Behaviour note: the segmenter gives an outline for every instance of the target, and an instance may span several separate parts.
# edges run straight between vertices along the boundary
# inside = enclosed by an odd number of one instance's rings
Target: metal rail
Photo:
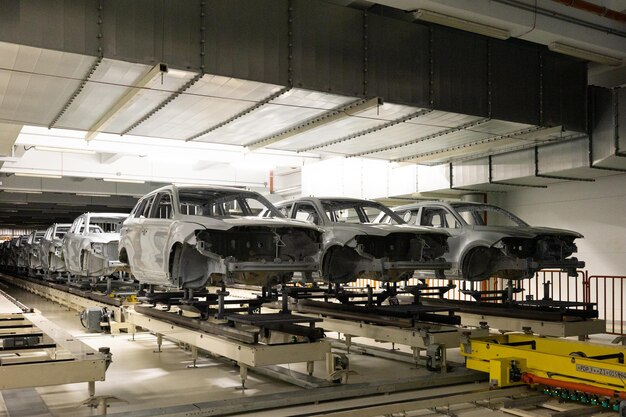
[[[590,299],[594,298],[598,300],[598,307],[600,316],[606,320],[607,324],[606,333],[611,334],[626,336],[625,297],[626,299],[626,276],[592,275],[587,278],[586,287],[586,298]]]
[[[443,374],[432,374],[428,378],[415,377],[336,386],[265,395],[244,396],[234,401],[230,399],[190,404],[150,410],[140,410],[133,412],[133,417],[145,417],[157,415],[165,417],[184,416],[216,416],[249,414],[255,415],[263,411],[272,410],[272,415],[297,416],[316,414],[338,410],[354,404],[355,398],[364,406],[375,406],[385,402],[390,403],[418,399],[427,401],[446,392],[450,396],[460,393],[472,393],[482,389],[486,393],[492,393],[493,397],[504,397],[528,392],[526,386],[489,391],[487,383],[477,384],[476,382],[485,380],[484,374],[460,369],[459,372]],[[125,415],[121,413],[110,415],[116,417]],[[378,415],[386,415],[389,413],[378,413]]]

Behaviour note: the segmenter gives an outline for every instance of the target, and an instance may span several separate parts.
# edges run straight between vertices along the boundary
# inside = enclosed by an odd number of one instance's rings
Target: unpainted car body
[[[497,206],[482,203],[430,201],[395,207],[392,209],[409,223],[448,231],[451,236],[448,240],[450,251],[445,257],[452,265],[452,270],[445,273],[448,278],[479,281],[494,277],[518,280],[533,277],[535,272],[544,269],[561,269],[576,277],[576,268],[584,268],[584,262],[570,256],[578,250],[573,240],[584,237],[577,232],[555,228],[535,227],[529,225],[511,213]],[[387,219],[381,216],[377,221],[385,223]]]
[[[258,193],[234,188],[198,186],[181,187],[172,185],[158,189],[141,198],[122,227],[120,246],[120,259],[129,264],[131,274],[142,283],[192,289],[204,288],[209,282],[238,282],[262,286],[275,284],[290,279],[293,272],[308,272],[318,270],[321,231],[313,225],[283,218],[269,202]],[[256,216],[263,209],[273,210],[278,218],[262,219]]]
[[[344,283],[363,278],[394,282],[410,278],[416,270],[424,270],[437,271],[442,277],[443,271],[450,266],[442,257],[447,249],[448,232],[425,228],[409,226],[386,207],[374,201],[350,198],[324,198],[306,197],[291,201],[278,203],[277,208],[285,215],[292,218],[310,222],[320,227],[324,232],[323,252],[320,275],[325,282]],[[394,219],[393,224],[374,224],[373,220],[382,213]]]
[[[11,250],[11,240],[13,240],[9,238],[1,243],[0,246],[0,266],[5,269],[9,267],[10,266]]]
[[[7,268],[13,270],[17,268],[17,263],[19,255],[19,251],[20,239],[22,237],[14,237],[9,240],[7,245],[5,248],[5,257],[6,259],[5,264]]]
[[[107,276],[124,269],[126,265],[118,261],[118,245],[120,236],[119,232],[122,223],[128,215],[123,213],[85,213],[74,220],[69,230],[65,235],[62,242],[62,252],[66,271],[78,277],[98,277]]]
[[[62,254],[62,246],[63,238],[72,225],[68,223],[54,223],[47,229],[39,245],[39,256],[41,260],[41,269],[46,273],[51,273],[66,272],[65,263]]]
[[[28,238],[27,243],[24,249],[27,253],[28,259],[28,264],[29,272],[33,273],[41,271],[42,267],[42,264],[39,251],[40,251],[40,244],[42,239],[45,234],[45,230],[32,231]]]
[[[14,249],[14,254],[16,261],[16,266],[19,271],[23,272],[27,270],[29,266],[29,256],[30,246],[28,243],[29,235],[21,235],[17,241],[17,245]]]

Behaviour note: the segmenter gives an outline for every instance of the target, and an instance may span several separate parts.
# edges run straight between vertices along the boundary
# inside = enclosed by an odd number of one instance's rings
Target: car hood
[[[564,236],[569,236],[577,238],[583,238],[582,234],[573,231],[562,229],[544,227],[522,226],[467,226],[472,230],[479,232],[487,232],[500,233],[507,236],[515,237],[530,238],[541,235]]]
[[[109,243],[121,240],[120,239],[120,233],[93,233],[91,234],[84,235],[84,239],[89,241],[93,243]]]
[[[322,230],[314,224],[305,221],[283,218],[262,218],[254,216],[242,217],[236,217],[214,218],[199,216],[181,216],[181,220],[199,224],[199,225],[209,229],[224,230],[228,230],[234,227],[249,226],[276,227],[291,227],[304,228],[318,231]]]
[[[326,230],[331,230],[336,233],[340,232],[357,234],[361,235],[386,236],[392,233],[419,233],[434,234],[450,236],[448,232],[443,230],[438,230],[431,228],[419,227],[407,225],[394,225],[375,223],[362,224],[360,223],[334,223],[331,225],[322,227]]]

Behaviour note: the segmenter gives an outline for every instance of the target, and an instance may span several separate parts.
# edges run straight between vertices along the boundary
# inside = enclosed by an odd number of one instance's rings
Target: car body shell
[[[323,280],[330,282],[345,283],[361,277],[385,281],[398,281],[410,278],[415,270],[443,271],[450,266],[441,257],[447,249],[446,240],[449,234],[445,231],[399,224],[352,223],[332,221],[323,206],[330,203],[351,204],[364,204],[386,210],[386,208],[375,202],[359,199],[339,197],[304,197],[294,200],[278,203],[277,208],[286,216],[296,218],[299,213],[311,213],[309,220],[323,230],[324,234],[321,269],[319,272]],[[410,257],[408,253],[400,255],[399,247],[393,260],[388,257],[379,257],[367,251],[364,242],[369,240],[382,242],[382,239],[399,239],[406,236],[410,239],[428,239],[431,246],[440,245],[442,246],[434,257],[426,260],[424,256]],[[329,257],[336,257],[340,253],[347,259],[330,261]],[[349,262],[352,266],[351,270],[344,268]]]
[[[29,258],[30,244],[28,243],[29,235],[21,235],[17,241],[17,245],[14,250],[15,257],[18,270],[23,271],[27,270],[29,266]]]
[[[566,248],[565,252],[576,252],[575,239],[584,237],[577,232],[561,229],[530,226],[515,216],[496,206],[481,203],[459,202],[429,201],[394,207],[394,211],[410,223],[428,227],[427,218],[432,213],[445,213],[446,221],[443,217],[438,227],[451,233],[448,241],[451,251],[445,256],[453,268],[445,273],[448,278],[476,281],[483,280],[493,276],[498,276],[502,278],[519,279],[532,277],[536,271],[549,268],[566,270],[572,275],[576,274],[575,269],[584,267],[584,263],[574,258],[535,255],[522,257],[513,255],[513,251],[507,249],[507,241],[509,247],[515,242],[530,245],[549,241]],[[456,209],[465,206],[473,206],[479,211],[483,208],[504,212],[519,226],[479,225],[468,224]],[[384,222],[384,217],[376,220]],[[475,265],[474,269],[469,265]]]
[[[49,226],[39,244],[39,256],[41,260],[41,269],[46,273],[66,272],[65,263],[62,254],[62,244],[64,235],[72,225],[68,223],[55,223]]]
[[[40,247],[41,241],[45,234],[45,230],[32,231],[28,238],[27,244],[25,247],[25,251],[27,252],[28,262],[28,267],[31,272],[38,272],[42,270],[42,261],[40,257]]]
[[[66,271],[78,277],[98,277],[107,276],[124,269],[125,265],[118,260],[119,226],[129,214],[119,213],[85,213],[74,220],[69,230],[65,235],[62,242],[62,253]],[[112,228],[110,232],[99,227],[98,224],[106,225]]]
[[[18,237],[14,237],[9,240],[7,245],[5,249],[6,265],[9,269],[17,269],[17,263],[19,255],[19,248],[21,236]]]
[[[259,199],[270,206],[269,202],[257,193],[234,188],[201,186],[193,187],[180,187],[173,185],[156,190],[141,198],[122,227],[120,245],[120,258],[129,264],[131,273],[139,282],[156,285],[186,288],[203,288],[209,282],[240,282],[257,285],[270,285],[275,280],[295,272],[311,271],[318,268],[321,233],[317,227],[301,222],[283,218],[263,219],[253,216],[210,216],[191,213],[186,201],[180,202],[179,193],[224,193],[228,195]],[[285,247],[275,248],[281,255],[262,259],[254,255],[256,245],[261,245],[259,235],[273,233],[275,237],[280,236],[281,244],[285,241]],[[295,250],[294,245],[286,241],[297,236],[302,246],[301,254],[293,257],[292,261],[280,260],[284,253]],[[236,247],[241,244],[248,245],[249,258],[246,254],[222,256],[226,244]]]

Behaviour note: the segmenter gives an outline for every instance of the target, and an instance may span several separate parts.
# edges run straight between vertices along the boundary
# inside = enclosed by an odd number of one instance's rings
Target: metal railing
[[[600,319],[606,320],[607,326],[606,333],[611,334],[626,336],[626,276],[591,275],[585,270],[577,270],[577,277],[571,277],[565,272],[558,270],[546,270],[537,272],[533,278],[521,281],[524,291],[513,295],[514,301],[521,301],[529,299],[535,300],[550,299],[557,301],[596,303]],[[456,287],[447,292],[443,297],[450,300],[473,301],[472,296],[461,291],[464,285],[469,289],[469,282],[457,280],[452,282]],[[508,280],[493,278],[489,280],[474,282],[474,289],[483,291],[504,290]],[[358,287],[365,287],[369,285],[375,290],[385,286],[382,282],[366,279],[358,279],[350,285]],[[444,286],[448,284],[448,280],[440,279],[426,279],[428,286]],[[417,285],[420,280],[413,278],[407,281],[407,285]],[[548,289],[550,294],[545,294]]]
[[[586,297],[590,300],[597,300],[600,318],[606,320],[606,333],[611,334],[626,336],[625,297],[626,299],[626,276],[590,275],[587,280],[587,293]]]

